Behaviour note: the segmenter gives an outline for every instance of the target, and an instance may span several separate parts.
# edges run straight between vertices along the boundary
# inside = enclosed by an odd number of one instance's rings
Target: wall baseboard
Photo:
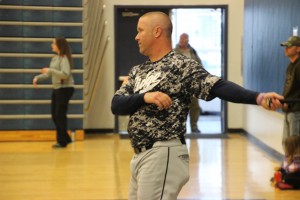
[[[84,132],[87,134],[103,134],[110,133],[114,133],[114,129],[84,129]]]
[[[56,139],[56,131],[54,130],[17,130],[11,131],[13,130],[9,130],[5,131],[0,131],[0,142],[9,142],[13,141],[17,142],[26,141],[55,141]],[[72,136],[73,131],[69,131],[69,134],[71,138],[75,137],[76,142],[77,141],[84,140],[84,131],[82,130],[74,130],[74,136]]]
[[[236,134],[234,133],[239,134],[246,132],[243,130],[245,129],[237,128],[228,128],[227,132],[231,134]]]
[[[246,137],[251,143],[255,145],[263,151],[273,159],[281,163],[283,160],[284,155],[281,153],[272,148],[254,136],[250,133],[249,133],[244,130],[242,130],[244,131],[240,134]]]

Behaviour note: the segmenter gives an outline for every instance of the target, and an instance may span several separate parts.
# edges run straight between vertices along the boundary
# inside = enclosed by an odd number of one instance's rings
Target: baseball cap
[[[296,36],[292,36],[288,38],[288,41],[284,42],[283,42],[279,45],[287,47],[296,46],[300,46],[300,37]]]

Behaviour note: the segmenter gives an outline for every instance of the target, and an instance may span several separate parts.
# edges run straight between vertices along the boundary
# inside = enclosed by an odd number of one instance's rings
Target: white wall
[[[281,113],[277,112],[267,111],[262,108],[257,106],[256,106],[249,105],[245,106],[245,115],[244,119],[245,121],[245,125],[244,129],[252,135],[273,149],[283,154],[282,143],[281,144],[282,138],[283,127],[284,115]]]
[[[102,116],[97,119],[97,125],[93,124],[94,128],[114,128],[114,118],[110,111],[110,101],[112,97],[114,89],[114,37],[114,6],[117,5],[193,5],[228,5],[228,80],[232,81],[240,85],[243,85],[242,68],[242,40],[243,30],[244,0],[173,0],[142,0],[103,0],[103,4],[107,5],[104,15],[108,22],[107,33],[111,38],[105,60],[107,68],[104,75],[106,79],[102,81],[103,87],[101,88],[105,88],[105,93],[100,90],[98,94],[99,98],[99,110],[94,112],[99,112]],[[260,107],[228,103],[228,128],[242,128],[268,144],[278,151],[281,151],[280,141],[281,139],[282,125],[281,121],[282,115],[277,113],[273,113],[266,111],[262,111]],[[276,126],[263,127],[264,123],[272,124],[273,120],[277,121]],[[257,119],[262,124],[258,130],[257,126]],[[103,100],[104,97],[107,100]]]

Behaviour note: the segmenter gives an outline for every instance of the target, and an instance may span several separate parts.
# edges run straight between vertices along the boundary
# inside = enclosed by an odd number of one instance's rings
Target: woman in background
[[[49,67],[42,68],[41,74],[34,77],[33,82],[34,86],[37,87],[37,82],[47,79],[51,77],[53,87],[51,101],[51,111],[52,119],[56,127],[56,141],[58,142],[51,147],[56,148],[62,148],[67,147],[68,144],[71,143],[71,139],[68,134],[67,121],[67,113],[69,101],[74,93],[74,80],[71,71],[73,64],[71,50],[69,45],[65,38],[61,37],[56,37],[53,41],[51,45],[52,51],[56,53],[53,57],[50,63]]]

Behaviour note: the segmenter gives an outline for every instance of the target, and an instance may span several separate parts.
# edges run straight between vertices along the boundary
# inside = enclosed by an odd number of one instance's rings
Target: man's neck
[[[187,45],[178,46],[182,49],[188,49],[188,46]]]
[[[296,54],[296,55],[290,58],[290,62],[293,63],[299,58],[299,54]]]
[[[160,45],[152,48],[156,50],[151,52],[153,53],[150,55],[149,56],[149,60],[150,58],[151,62],[155,62],[161,59],[171,51],[172,51],[172,47],[171,42],[167,43],[159,43]]]

